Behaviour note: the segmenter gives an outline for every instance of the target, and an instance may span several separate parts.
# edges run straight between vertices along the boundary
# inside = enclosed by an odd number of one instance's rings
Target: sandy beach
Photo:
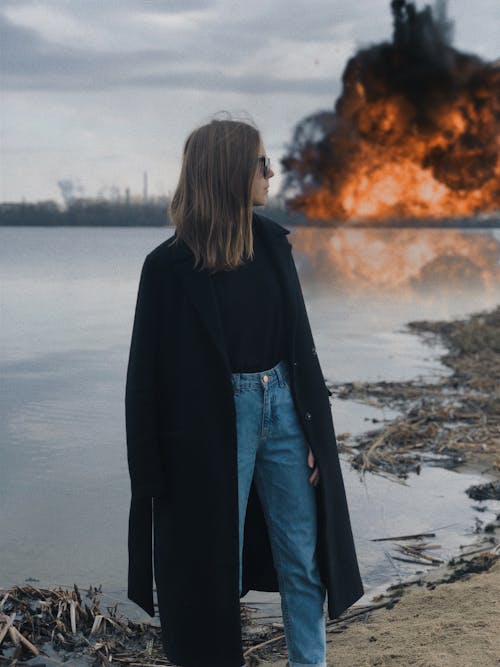
[[[431,588],[417,586],[407,591],[393,609],[374,612],[366,619],[351,625],[340,633],[327,632],[328,667],[497,667],[500,663],[500,562],[496,561],[490,570],[451,584],[444,584]],[[276,667],[285,667],[286,660],[259,663]]]
[[[443,584],[433,589],[416,587],[408,591],[392,610],[382,610],[371,615],[367,622],[356,623],[340,634],[329,639],[328,664],[346,667],[378,666],[453,667],[491,667],[500,665],[500,564],[498,560],[489,571],[474,575],[465,580],[449,584]]]

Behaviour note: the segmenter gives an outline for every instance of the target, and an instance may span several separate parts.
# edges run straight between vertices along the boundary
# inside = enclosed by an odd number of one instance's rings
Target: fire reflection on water
[[[416,229],[359,229],[339,228],[331,230],[297,226],[290,237],[295,253],[301,254],[306,265],[302,270],[324,283],[333,284],[335,289],[344,292],[378,292],[387,290],[416,292],[435,290],[451,290],[455,291],[478,290],[493,291],[500,283],[500,242],[492,233],[475,231],[471,233],[454,230]]]

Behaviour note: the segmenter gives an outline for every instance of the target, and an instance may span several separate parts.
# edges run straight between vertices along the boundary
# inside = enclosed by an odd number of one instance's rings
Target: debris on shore
[[[72,590],[38,588],[31,585],[13,587],[6,591],[0,591],[0,664],[30,665],[34,667],[64,664],[70,655],[72,665],[110,665],[144,665],[148,662],[166,666],[171,663],[163,661],[155,647],[159,640],[159,630],[147,624],[136,624],[120,614],[116,604],[105,611],[101,610],[99,598],[100,588],[90,588],[85,594],[81,594],[76,584]],[[33,662],[33,656],[39,658]]]
[[[500,480],[495,480],[495,481],[483,484],[477,485],[473,485],[466,490],[467,495],[471,498],[475,500],[500,500]]]
[[[30,585],[14,587],[0,593],[0,665],[9,665],[37,667],[52,667],[57,665],[70,664],[74,666],[110,667],[116,665],[135,667],[158,667],[172,665],[164,655],[161,642],[160,628],[148,623],[137,623],[118,612],[118,603],[103,611],[100,607],[99,588],[91,588],[83,595],[75,584],[73,590],[38,588]],[[265,655],[278,659],[286,656],[286,647],[282,624],[275,622],[265,624],[252,622],[250,614],[252,610],[249,605],[241,604],[241,614],[244,654],[246,659],[259,659]],[[341,623],[345,626],[359,616],[378,608],[394,606],[394,598],[354,610],[332,624]]]
[[[347,453],[355,469],[381,474],[394,479],[405,479],[410,472],[419,473],[422,463],[453,467],[468,461],[487,461],[493,471],[500,471],[500,305],[495,310],[472,315],[464,320],[446,321],[415,321],[408,324],[409,329],[427,336],[431,341],[437,336],[450,350],[440,360],[451,370],[450,374],[431,383],[420,380],[404,382],[347,383],[329,386],[337,398],[357,400],[378,407],[389,407],[402,412],[400,416],[379,428],[370,430],[352,439],[349,434],[338,434],[339,450]]]
[[[115,665],[134,667],[160,667],[173,665],[164,655],[161,642],[160,627],[146,623],[136,623],[120,613],[116,604],[103,611],[100,606],[100,588],[90,588],[83,595],[75,584],[72,590],[38,588],[27,584],[0,592],[0,665],[48,667],[70,664],[74,667],[111,667]],[[369,604],[353,606],[338,618],[326,622],[327,636],[340,633],[353,624],[367,621],[373,613],[381,609],[392,609],[410,587],[423,586],[432,589],[438,585],[468,578],[471,574],[486,571],[500,558],[500,549],[496,535],[484,536],[475,549],[463,553],[446,564],[439,563],[439,572],[391,586]],[[245,659],[249,665],[267,664],[285,659],[287,651],[282,623],[274,622],[263,623],[261,619],[253,620],[251,606],[241,603],[241,614],[243,641]],[[401,549],[402,553],[421,558],[432,545],[422,542],[419,546],[414,543]],[[414,540],[428,535],[407,535],[380,539],[398,541]],[[500,532],[500,515],[494,529]]]
[[[97,667],[115,665],[126,665],[130,667],[158,667],[172,664],[164,655],[161,640],[161,627],[147,623],[136,623],[118,611],[119,603],[107,607],[105,612],[100,605],[100,588],[90,588],[83,594],[75,584],[72,590],[57,588],[42,588],[26,585],[0,591],[0,665],[44,667],[66,664]],[[247,649],[269,638],[269,630],[259,627],[257,632],[246,632],[244,644]],[[242,629],[246,629],[249,624],[249,609],[241,604]],[[280,629],[273,628],[275,635]]]
[[[76,584],[73,590],[35,588],[28,584],[0,592],[0,665],[9,665],[37,667],[52,667],[57,665],[70,664],[74,666],[110,667],[116,665],[135,667],[158,667],[172,665],[164,655],[161,642],[160,628],[146,623],[136,623],[119,613],[116,605],[107,608],[107,613],[100,609],[99,588],[90,588],[83,598]],[[266,623],[252,621],[250,615],[251,609],[249,605],[241,604],[241,613],[244,655],[249,664],[257,664],[263,659],[271,661],[286,657],[286,644],[282,624],[275,622]],[[384,600],[353,609],[339,618],[327,623],[328,628],[345,628],[350,623],[379,608],[391,608],[397,601],[393,595]]]
[[[40,588],[30,585],[26,585],[0,591],[0,665],[9,665],[37,667],[53,667],[57,665],[70,664],[75,667],[110,667],[114,665],[133,667],[159,667],[172,665],[163,652],[160,627],[149,623],[136,623],[118,611],[119,603],[101,609],[100,588],[91,587],[83,594],[75,584],[72,590],[57,588]],[[287,654],[284,643],[282,649],[286,653],[280,654],[275,647],[283,636],[283,625],[279,623],[257,624],[251,620],[252,607],[241,603],[241,621],[245,656],[270,651],[277,657]]]

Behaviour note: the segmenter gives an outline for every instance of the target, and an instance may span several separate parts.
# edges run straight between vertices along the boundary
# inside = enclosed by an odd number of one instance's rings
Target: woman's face
[[[252,199],[252,204],[255,206],[263,206],[268,202],[269,179],[275,175],[271,168],[268,174],[264,178],[262,164],[258,162],[256,169],[252,185],[251,195]],[[260,139],[258,156],[261,157],[266,156],[265,149],[261,137]]]

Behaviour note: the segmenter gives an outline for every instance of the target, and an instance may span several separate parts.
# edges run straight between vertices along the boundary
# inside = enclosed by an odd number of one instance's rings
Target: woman
[[[129,531],[129,597],[153,616],[152,582],[154,569],[164,649],[169,660],[184,667],[240,667],[243,662],[239,599],[250,590],[280,592],[290,667],[326,666],[323,603],[328,592],[328,615],[332,619],[358,599],[363,592],[356,559],[335,438],[328,391],[320,368],[286,229],[251,210],[266,203],[272,170],[258,131],[248,123],[218,119],[194,131],[186,142],[179,184],[171,203],[171,217],[176,227],[175,235],[148,254],[141,273],[127,375],[126,398],[127,449],[132,491]]]

